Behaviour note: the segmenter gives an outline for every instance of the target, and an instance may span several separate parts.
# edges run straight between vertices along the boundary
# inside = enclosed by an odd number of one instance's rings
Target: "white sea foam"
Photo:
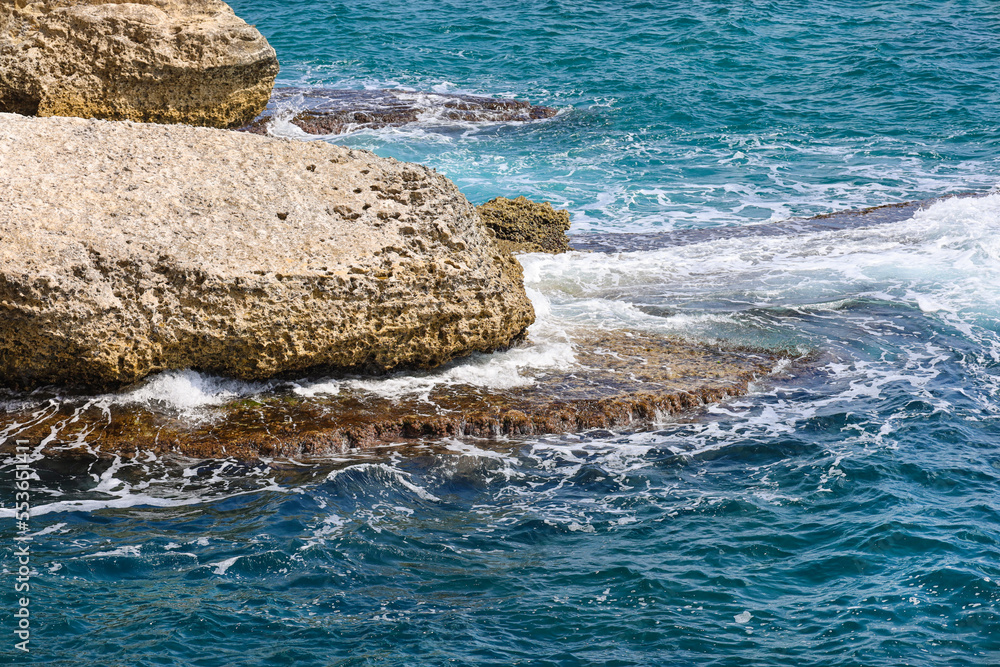
[[[610,302],[633,301],[647,294],[663,302],[681,304],[692,301],[732,304],[732,309],[771,305],[815,306],[861,295],[909,302],[929,313],[955,313],[970,308],[994,311],[1000,289],[1000,243],[996,239],[1000,224],[1000,194],[981,198],[953,199],[936,203],[905,221],[867,228],[774,237],[716,239],[685,246],[613,255],[573,253],[558,256],[524,255],[526,283],[532,288],[578,305],[590,297],[609,301],[599,310],[624,312],[624,307]]]
[[[87,558],[110,557],[140,557],[141,545],[126,545],[110,551],[101,551],[86,555]]]
[[[34,495],[30,513],[32,518],[52,514],[146,507],[167,508],[190,506],[263,491],[289,492],[289,489],[275,482],[272,471],[265,468],[248,468],[230,469],[234,462],[211,462],[211,475],[187,474],[195,468],[181,470],[157,460],[153,462],[126,461],[116,456],[109,464],[96,460],[89,464],[91,468],[104,467],[99,474],[91,472],[89,476],[95,484],[80,490],[84,497],[54,489],[44,489],[39,483],[32,486],[40,492]],[[62,532],[66,524],[58,523],[40,530],[37,535]],[[14,518],[14,508],[0,508],[0,518]],[[76,473],[80,481],[89,478],[86,473]],[[9,460],[5,465],[10,466],[18,462]],[[55,498],[59,500],[42,501]]]
[[[303,551],[315,546],[325,544],[327,540],[340,534],[348,524],[348,520],[336,514],[332,514],[325,517],[320,525],[314,529],[311,535],[306,538],[305,542],[298,550]]]
[[[294,382],[292,390],[295,394],[306,397],[314,397],[324,395],[330,396],[336,395],[341,391],[343,383],[335,380],[325,380],[313,382]]]
[[[217,575],[225,575],[230,568],[241,558],[237,556],[215,563],[208,564],[208,567],[213,567],[213,573]]]
[[[341,469],[335,470],[327,475],[327,480],[332,481],[345,474],[360,472],[384,478],[388,481],[398,485],[411,492],[420,499],[439,503],[440,499],[422,487],[412,482],[410,474],[387,463],[361,463]]]
[[[37,538],[42,536],[56,533],[69,532],[66,528],[67,524],[60,522],[46,527],[29,535],[33,538]]]
[[[244,382],[189,370],[163,372],[153,376],[139,387],[117,394],[102,396],[103,400],[109,403],[128,404],[148,404],[164,406],[181,412],[187,412],[202,407],[222,405],[235,399],[260,394],[274,387],[273,383]]]
[[[144,506],[151,507],[173,507],[198,504],[205,500],[199,497],[183,498],[170,498],[158,497],[146,494],[135,494],[132,493],[105,500],[70,500],[51,503],[42,503],[31,507],[31,517],[54,513],[77,512],[91,512],[107,509],[120,509]],[[10,508],[0,508],[0,518],[13,518],[15,514],[14,510]]]
[[[524,371],[552,368],[564,368],[575,362],[571,343],[563,341],[548,341],[515,348],[491,355],[479,355],[452,365],[442,371],[425,375],[400,375],[388,379],[354,380],[343,383],[353,388],[360,389],[388,398],[397,398],[407,395],[427,396],[432,389],[442,386],[454,386],[461,385],[499,390],[531,385],[535,380]]]

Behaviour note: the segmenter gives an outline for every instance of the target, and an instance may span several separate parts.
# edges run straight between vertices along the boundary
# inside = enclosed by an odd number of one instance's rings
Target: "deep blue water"
[[[904,219],[874,226],[757,236],[707,234],[695,243],[622,252],[521,257],[539,318],[528,348],[477,361],[439,381],[512,382],[522,368],[572,363],[563,332],[591,328],[627,328],[713,340],[798,346],[817,355],[815,368],[776,371],[747,397],[709,408],[699,419],[663,423],[650,431],[418,445],[305,465],[149,460],[98,463],[38,460],[33,463],[32,652],[13,651],[15,557],[7,553],[0,662],[56,665],[620,665],[801,666],[1000,665],[1000,195],[939,201]],[[1000,19],[995,2],[762,2],[318,2],[238,0],[231,5],[270,39],[283,65],[278,84],[509,95],[560,108],[558,117],[530,124],[459,125],[438,120],[330,139],[384,155],[428,163],[452,178],[473,202],[523,194],[571,209],[574,233],[726,228],[960,192],[988,193],[1000,180]],[[194,418],[210,418],[213,404],[258,390],[192,374],[170,374],[131,395],[94,400],[143,400]],[[402,376],[370,388],[381,393],[420,391],[436,378]],[[12,490],[4,487],[2,538],[13,545]],[[0,439],[17,438],[18,425],[0,422]],[[39,400],[38,419],[55,408]]]

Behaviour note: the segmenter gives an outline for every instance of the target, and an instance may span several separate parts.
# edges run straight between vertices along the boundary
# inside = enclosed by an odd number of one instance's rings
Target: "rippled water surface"
[[[426,126],[423,131],[362,133],[347,143],[405,159],[427,162],[448,174],[476,204],[499,194],[547,199],[572,209],[576,230],[674,228],[779,219],[927,197],[952,191],[990,188],[997,183],[1000,19],[994,3],[981,1],[917,3],[861,2],[656,2],[560,1],[490,3],[363,0],[359,2],[235,2],[234,7],[268,36],[284,63],[279,83],[355,88],[408,87],[427,92],[450,90],[516,96],[565,110],[556,120],[527,127]]]
[[[529,346],[426,376],[398,375],[365,385],[380,395],[418,394],[435,382],[513,387],[523,369],[571,364],[568,328],[625,329],[750,345],[797,347],[815,353],[813,368],[778,368],[749,395],[647,430],[514,439],[417,443],[318,462],[190,461],[144,455],[133,461],[37,457],[31,462],[31,654],[13,650],[16,559],[6,546],[1,662],[55,665],[664,665],[801,666],[1000,665],[1000,194],[992,194],[1000,164],[1000,23],[994,3],[598,2],[284,2],[237,0],[232,7],[268,37],[283,63],[279,84],[513,96],[560,108],[557,117],[532,123],[460,124],[430,114],[418,123],[326,139],[433,166],[455,180],[472,201],[523,194],[570,208],[579,243],[605,252],[521,256],[527,285],[539,315]],[[273,389],[178,371],[121,395],[84,398],[100,406],[140,401],[185,419],[209,419],[224,402],[264,394]],[[939,200],[885,217],[788,224],[781,220],[961,192],[980,196]],[[0,394],[4,411],[47,419],[61,398]],[[13,482],[4,486],[1,537],[14,546]],[[335,390],[325,378],[303,378],[296,389],[305,396]],[[0,419],[0,439],[12,443],[26,424]],[[6,460],[0,473],[13,481],[16,461]]]

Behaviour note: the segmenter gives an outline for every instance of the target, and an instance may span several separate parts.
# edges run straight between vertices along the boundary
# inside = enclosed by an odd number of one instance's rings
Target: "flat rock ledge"
[[[9,435],[0,452],[12,449],[14,440],[41,447],[51,455],[96,454],[100,456],[178,455],[187,457],[253,460],[263,457],[307,458],[328,456],[390,444],[433,443],[445,437],[483,437],[485,446],[502,446],[507,438],[578,432],[594,429],[645,429],[667,421],[696,416],[706,405],[746,393],[752,381],[770,377],[780,361],[786,375],[812,366],[809,357],[789,352],[719,347],[637,332],[618,331],[574,337],[575,362],[565,368],[529,372],[530,385],[501,389],[449,384],[419,394],[389,397],[345,385],[334,395],[303,396],[290,391],[234,401],[199,419],[168,414],[145,405],[108,405],[102,399],[83,406],[64,399],[57,408],[12,410],[0,416],[0,429]]]
[[[5,0],[0,3],[0,111],[42,116],[66,116],[165,123],[182,123],[224,128],[239,127],[249,122],[265,108],[279,67],[275,52],[260,33],[235,15],[227,4],[219,0],[143,0],[134,3],[117,0]]]
[[[535,317],[524,291],[520,264],[497,246],[471,205],[450,181],[428,168],[318,142],[298,142],[204,128],[0,114],[0,386],[30,388],[51,383],[103,387],[125,386],[160,370],[191,368],[243,379],[256,379],[320,368],[383,372],[397,368],[431,368],[459,356],[505,348],[521,337]]]

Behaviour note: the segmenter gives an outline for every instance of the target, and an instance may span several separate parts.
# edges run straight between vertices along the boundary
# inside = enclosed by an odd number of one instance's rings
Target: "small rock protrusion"
[[[515,199],[498,197],[480,206],[476,209],[484,223],[494,234],[500,246],[511,252],[544,252],[557,254],[569,251],[569,238],[566,233],[570,227],[570,216],[568,211],[555,209],[548,203],[538,203],[521,196]]]

